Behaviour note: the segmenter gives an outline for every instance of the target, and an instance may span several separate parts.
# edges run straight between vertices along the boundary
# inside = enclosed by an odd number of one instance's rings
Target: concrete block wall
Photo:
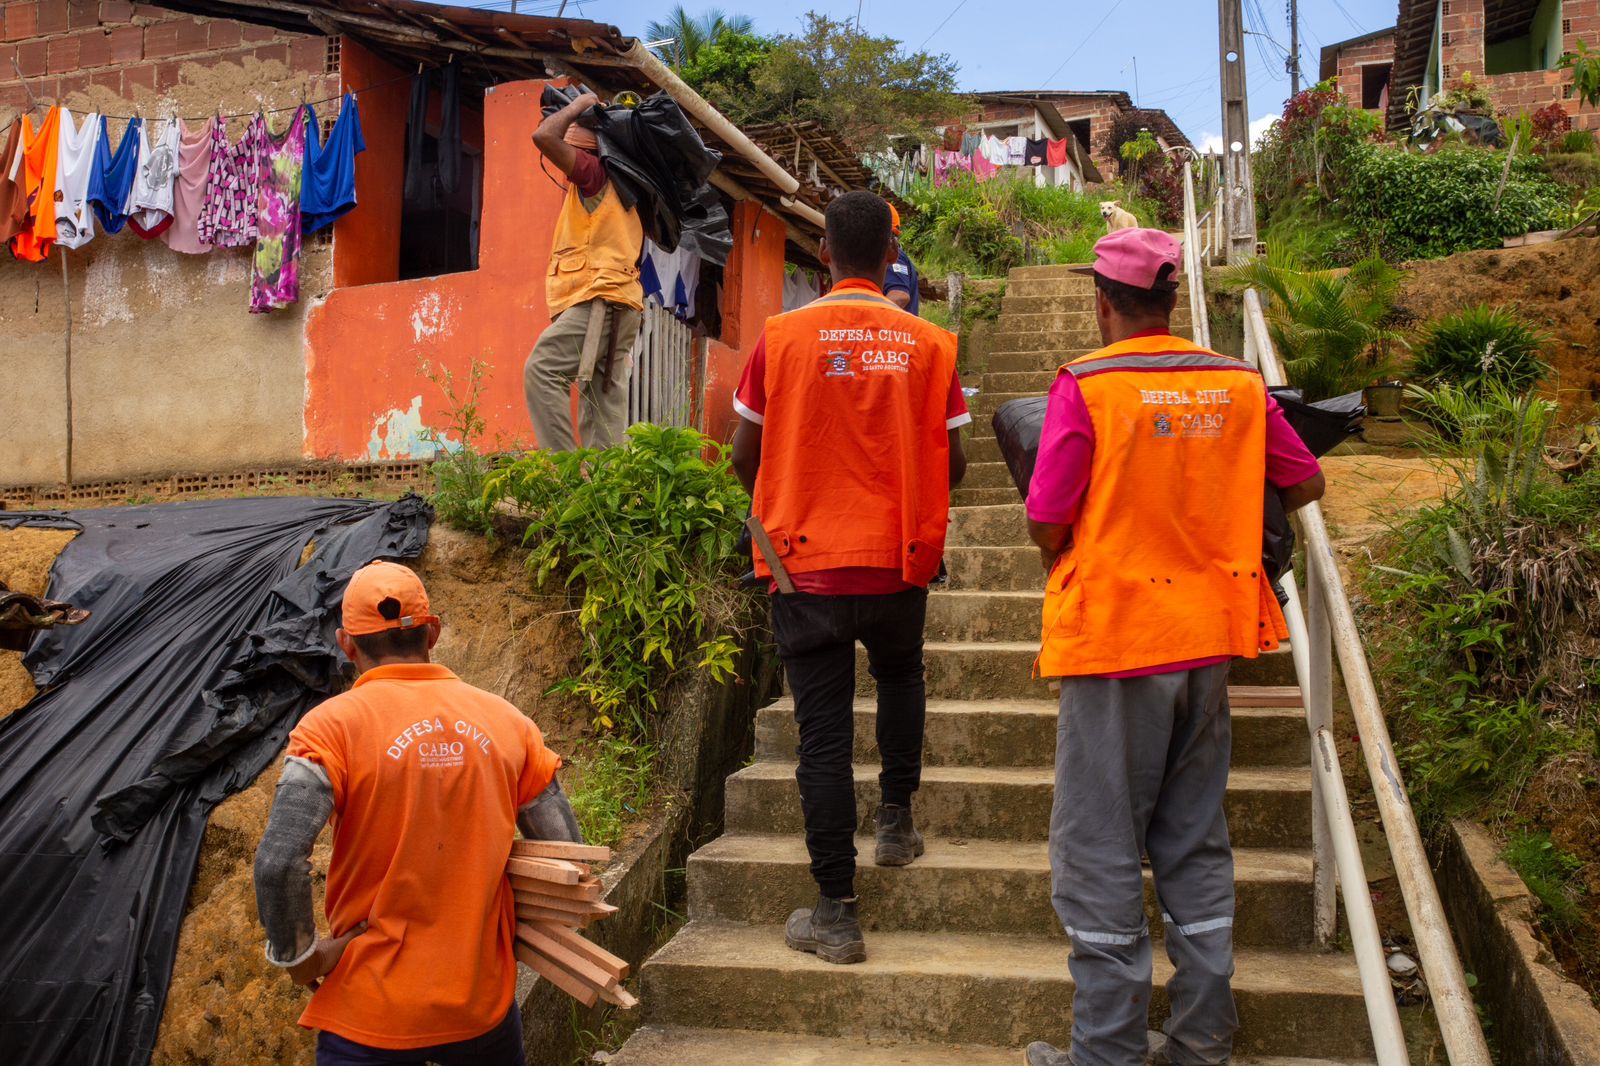
[[[1441,39],[1441,60],[1443,80],[1447,86],[1469,72],[1493,94],[1498,111],[1515,114],[1525,109],[1532,112],[1559,100],[1571,116],[1573,128],[1600,132],[1600,112],[1592,108],[1580,109],[1580,101],[1570,94],[1571,73],[1560,69],[1520,72],[1485,76],[1485,0],[1446,0],[1438,22],[1441,34],[1448,34],[1448,41]],[[1575,51],[1578,40],[1586,41],[1591,50],[1600,45],[1600,0],[1564,0],[1561,13],[1564,26],[1562,51]]]
[[[1336,74],[1340,88],[1354,106],[1361,104],[1362,84],[1362,67],[1370,64],[1393,63],[1395,46],[1394,38],[1391,34],[1356,44],[1340,48],[1337,57]]]
[[[10,114],[29,104],[28,94],[15,72],[19,68],[33,94],[47,103],[94,91],[101,100],[108,95],[135,101],[175,90],[182,84],[185,64],[242,64],[245,59],[279,63],[306,76],[336,78],[337,70],[330,71],[327,38],[301,35],[229,20],[189,16],[150,5],[112,0],[11,0],[0,9],[4,40],[0,44],[0,113]],[[249,101],[212,101],[236,109]]]

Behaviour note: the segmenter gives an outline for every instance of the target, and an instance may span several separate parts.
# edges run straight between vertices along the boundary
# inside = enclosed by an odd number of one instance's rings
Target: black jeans
[[[829,596],[800,593],[772,596],[772,616],[779,654],[784,664],[799,732],[798,779],[811,872],[824,896],[846,899],[854,895],[856,808],[853,771],[855,643],[864,644],[877,688],[876,736],[883,763],[879,781],[882,803],[908,806],[919,785],[926,709],[923,650],[927,589],[913,589],[894,594]]]
[[[319,1032],[316,1053],[316,1066],[424,1066],[431,1063],[441,1066],[525,1066],[521,1014],[514,1001],[503,1020],[480,1036],[448,1044],[404,1050],[388,1050],[364,1045],[327,1031]]]

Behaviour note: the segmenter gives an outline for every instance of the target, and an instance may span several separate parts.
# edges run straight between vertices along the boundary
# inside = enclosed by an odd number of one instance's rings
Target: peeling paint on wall
[[[448,335],[453,318],[452,309],[445,305],[439,292],[428,292],[420,297],[410,319],[415,339],[418,343],[442,334]]]
[[[375,422],[367,446],[367,458],[372,461],[399,459],[418,459],[434,457],[441,449],[447,450],[460,445],[444,434],[435,435],[422,421],[422,395],[417,395],[412,398],[408,409],[393,409],[379,416]]]

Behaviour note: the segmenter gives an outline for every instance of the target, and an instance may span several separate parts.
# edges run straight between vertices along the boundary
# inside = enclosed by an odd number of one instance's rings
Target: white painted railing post
[[[1332,730],[1332,646],[1324,593],[1320,578],[1321,561],[1314,552],[1306,552],[1306,572],[1307,674],[1304,695],[1308,726],[1314,741],[1321,730]],[[1313,791],[1313,907],[1315,940],[1320,945],[1327,944],[1337,927],[1336,870],[1332,845],[1328,806],[1322,790]]]

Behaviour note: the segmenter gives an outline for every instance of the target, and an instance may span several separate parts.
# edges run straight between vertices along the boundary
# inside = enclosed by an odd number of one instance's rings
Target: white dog
[[[1107,232],[1128,228],[1137,228],[1140,224],[1133,214],[1119,206],[1118,201],[1112,200],[1100,202],[1100,211],[1107,224]]]

